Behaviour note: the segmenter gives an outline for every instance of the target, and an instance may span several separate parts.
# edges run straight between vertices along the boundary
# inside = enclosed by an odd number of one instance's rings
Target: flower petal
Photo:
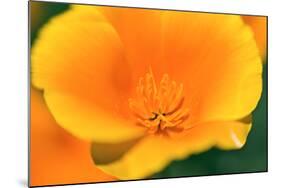
[[[161,48],[161,19],[162,11],[156,10],[151,10],[131,8],[116,7],[96,6],[89,6],[77,5],[72,8],[81,11],[92,10],[93,12],[98,11],[105,16],[107,22],[111,24],[114,28],[118,34],[126,50],[126,58],[130,64],[132,68],[131,70],[133,83],[137,83],[139,77],[144,75],[148,70],[150,66],[154,67],[159,64]],[[154,74],[162,74],[158,65],[158,71]]]
[[[102,15],[97,12],[84,12],[71,10],[51,20],[42,30],[38,40],[32,50],[32,83],[38,88],[44,90],[44,96],[50,110],[57,122],[64,128],[69,131],[74,135],[87,140],[114,142],[133,138],[142,134],[142,129],[135,126],[126,120],[128,116],[127,104],[128,94],[131,89],[131,80],[130,67],[125,58],[123,46],[117,34],[112,26],[104,22]]]
[[[200,128],[205,129],[202,131],[207,132],[212,136],[216,143],[216,146],[222,149],[226,150],[239,149],[245,145],[247,138],[252,126],[251,116],[248,116],[238,121],[224,122],[213,122],[198,124],[198,129],[201,125],[202,127]]]
[[[128,180],[133,179],[140,179],[145,178],[161,170],[169,164],[173,160],[183,159],[189,156],[189,155],[199,153],[205,151],[214,146],[225,149],[235,149],[240,148],[244,145],[251,126],[251,122],[234,121],[229,122],[212,122],[199,124],[181,137],[173,138],[152,135],[144,138],[138,142],[125,153],[123,155],[120,159],[112,161],[107,164],[96,164],[104,171],[115,176],[120,179]],[[97,150],[92,154],[95,159],[95,154],[100,155],[104,155]],[[106,149],[110,151],[110,148]]]
[[[247,115],[253,111],[257,104],[261,94],[262,88],[262,64],[253,35],[250,29],[242,20],[240,16],[199,13],[192,13],[168,12],[163,17],[163,35],[164,41],[163,60],[160,66],[165,67],[168,74],[178,82],[184,82],[185,98],[187,103],[190,107],[190,121],[226,121],[239,119]]]
[[[116,179],[111,176],[104,173],[97,168],[90,157],[90,143],[82,141],[74,137],[58,126],[49,112],[43,100],[42,93],[34,89],[31,89],[31,107],[30,144],[30,186],[38,186],[54,184],[64,184],[84,182],[93,182],[110,181]]]
[[[254,33],[255,39],[258,45],[260,53],[260,54],[263,58],[266,54],[267,40],[267,17],[263,16],[242,16],[243,20],[250,26]]]
[[[89,141],[93,141],[107,143],[117,143],[128,140],[141,137],[144,133],[145,129],[141,127],[135,125],[130,121],[111,114],[105,111],[97,110],[94,105],[90,105],[84,102],[83,101],[65,93],[59,94],[61,93],[49,92],[45,91],[44,95],[47,104],[55,118],[58,123],[64,128],[79,138],[85,139]]]

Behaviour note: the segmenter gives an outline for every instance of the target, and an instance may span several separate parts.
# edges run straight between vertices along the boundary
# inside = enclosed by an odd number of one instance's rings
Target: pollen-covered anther
[[[136,118],[137,124],[147,127],[150,133],[157,133],[157,132],[176,128],[180,129],[182,124],[189,116],[189,108],[184,107],[183,84],[178,84],[174,81],[169,78],[168,74],[164,74],[159,84],[157,85],[151,70],[145,76],[140,78],[138,84],[136,88],[136,96],[134,99],[130,98],[129,101],[129,105],[133,113]]]

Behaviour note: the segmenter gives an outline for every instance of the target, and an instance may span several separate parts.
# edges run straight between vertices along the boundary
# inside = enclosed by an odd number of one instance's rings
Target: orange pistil
[[[164,74],[162,78],[158,87],[157,86],[153,75],[151,69],[145,76],[140,78],[136,90],[136,94],[137,94],[135,99],[129,99],[129,105],[137,119],[137,124],[147,127],[150,133],[156,133],[160,131],[162,132],[165,130],[182,130],[181,124],[189,117],[189,108],[184,107],[183,84],[176,85],[178,84],[169,78],[168,74]]]

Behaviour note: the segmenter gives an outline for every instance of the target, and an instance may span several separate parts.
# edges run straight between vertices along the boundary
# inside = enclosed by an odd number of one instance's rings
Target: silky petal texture
[[[162,39],[161,32],[162,23],[161,21],[163,12],[158,10],[135,9],[129,8],[116,8],[99,6],[95,7],[95,6],[88,7],[76,5],[72,9],[83,12],[86,11],[90,14],[92,14],[97,11],[103,14],[106,19],[114,28],[118,34],[124,46],[126,52],[125,56],[131,66],[132,79],[132,83],[138,83],[139,77],[147,73],[149,67],[156,68],[155,74],[157,75],[157,78],[162,76],[163,72],[161,71],[160,54],[161,43]]]
[[[186,135],[180,139],[173,139],[161,136],[154,136],[156,135],[149,136],[139,141],[124,154],[120,159],[110,163],[98,165],[104,171],[113,175],[122,180],[135,179],[140,179],[146,177],[148,177],[154,173],[160,171],[173,160],[179,160],[188,157],[189,155],[199,153],[208,149],[214,146],[227,150],[240,148],[245,144],[247,136],[251,127],[251,123],[245,123],[237,121],[231,122],[214,122],[199,124],[193,129],[186,133]],[[94,155],[100,151],[96,150],[92,155]],[[111,153],[110,155],[115,155]]]
[[[90,156],[90,143],[77,139],[58,126],[46,107],[42,94],[43,93],[31,88],[31,114],[30,137],[30,186],[38,186],[54,184],[67,184],[83,182],[98,182],[115,180],[115,178],[104,173],[95,166]]]
[[[162,70],[165,66],[168,74],[179,83],[183,82],[185,93],[185,100],[190,109],[190,123],[208,121],[228,121],[240,119],[252,112],[255,108],[261,95],[262,87],[262,64],[253,35],[249,27],[241,20],[240,16],[198,13],[190,13],[170,12],[163,16],[163,24],[162,28],[163,32],[163,58],[161,62]]]
[[[262,86],[262,66],[261,61],[253,35],[249,27],[242,21],[240,16],[198,13],[152,10],[103,7],[92,7],[92,10],[97,10],[101,11],[116,30],[125,46],[127,58],[131,66],[133,84],[151,68],[155,76],[156,82],[160,81],[163,75],[167,73],[179,83],[183,82],[186,93],[185,98],[194,115],[189,119],[193,123],[194,121],[235,120],[243,117],[252,112],[256,106],[261,94]],[[77,9],[81,11],[85,8],[78,5]]]
[[[261,16],[243,16],[243,20],[250,26],[254,33],[256,42],[257,42],[261,56],[263,57],[266,55],[267,41],[267,17]]]
[[[124,57],[123,47],[117,34],[112,26],[104,22],[102,16],[97,12],[90,14],[85,14],[88,12],[73,11],[69,11],[55,18],[41,30],[40,36],[32,50],[32,79],[34,86],[40,89],[44,89],[44,94],[47,104],[59,125],[71,132],[75,136],[88,140],[102,142],[111,142],[122,141],[135,137],[140,137],[143,133],[143,128],[135,126],[126,120],[128,115],[127,104],[128,94],[131,87],[131,79],[130,68]]]
[[[57,119],[61,126],[75,135],[86,140],[99,142],[106,143],[116,143],[121,142],[132,139],[142,137],[144,133],[144,129],[141,127],[135,127],[131,121],[112,116],[108,113],[97,110],[91,105],[84,103],[79,99],[73,97],[65,93],[62,94],[53,92],[49,93],[46,90],[44,96],[48,106]]]

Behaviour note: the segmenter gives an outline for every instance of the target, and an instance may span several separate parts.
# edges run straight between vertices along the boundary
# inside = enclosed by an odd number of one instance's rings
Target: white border
[[[60,2],[67,2],[97,4],[120,5],[127,6],[172,9],[214,12],[233,13],[265,15],[269,15],[269,55],[268,59],[269,63],[269,173],[264,173],[215,176],[158,180],[112,183],[95,184],[71,186],[64,187],[95,187],[104,188],[113,186],[117,188],[142,187],[198,187],[218,188],[219,187],[235,188],[240,187],[279,187],[280,183],[281,155],[281,127],[280,116],[281,110],[281,86],[280,82],[281,60],[280,56],[281,48],[281,42],[280,37],[281,33],[280,14],[280,6],[277,1],[273,0],[109,0],[60,0]],[[1,187],[26,187],[27,179],[27,122],[28,118],[27,107],[27,85],[28,87],[27,74],[28,70],[27,63],[27,14],[27,0],[8,0],[1,1],[0,12],[1,26],[0,43],[1,47],[0,56],[0,127],[0,146],[1,150],[0,159],[0,183]]]

